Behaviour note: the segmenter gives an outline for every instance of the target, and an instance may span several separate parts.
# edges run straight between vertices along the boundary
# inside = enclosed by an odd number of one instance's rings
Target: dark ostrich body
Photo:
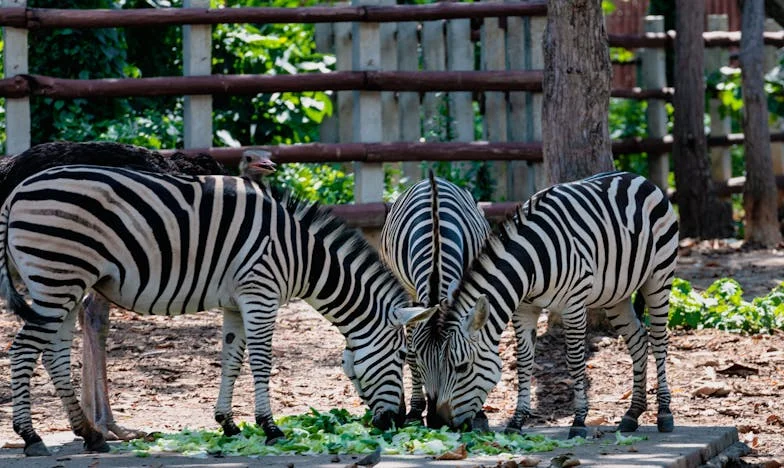
[[[159,173],[190,175],[227,175],[225,168],[206,153],[192,156],[177,152],[171,157],[167,158],[156,152],[136,146],[107,142],[74,143],[70,142],[54,142],[37,145],[16,156],[0,158],[0,206],[17,185],[31,175],[52,167],[79,164],[120,167]],[[106,373],[106,340],[109,324],[109,302],[98,294],[92,293],[84,300],[80,320],[83,331],[83,344],[82,406],[88,417],[108,439],[131,439],[144,435],[141,431],[123,428],[115,422],[108,400],[108,385]]]

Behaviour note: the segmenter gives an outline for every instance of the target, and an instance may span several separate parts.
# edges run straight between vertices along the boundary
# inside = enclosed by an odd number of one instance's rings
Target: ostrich
[[[161,154],[136,146],[107,142],[74,143],[70,142],[54,142],[37,145],[14,157],[0,158],[0,206],[18,184],[31,175],[51,167],[76,164],[122,167],[160,173],[188,175],[227,175],[226,169],[221,164],[205,153],[191,156],[178,152],[166,159]],[[106,376],[106,340],[109,322],[109,302],[98,294],[92,293],[85,298],[80,316],[83,332],[82,405],[88,417],[104,434],[107,439],[114,440],[119,439],[128,440],[145,435],[142,431],[121,427],[114,419],[108,400],[108,384]]]
[[[271,153],[263,150],[245,150],[239,164],[239,176],[254,182],[262,183],[262,178],[274,172],[276,166],[274,162],[270,160]]]

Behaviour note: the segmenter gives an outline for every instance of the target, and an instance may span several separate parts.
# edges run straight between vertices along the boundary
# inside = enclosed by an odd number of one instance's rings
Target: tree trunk
[[[581,179],[597,173],[614,170],[608,126],[608,118],[612,71],[606,30],[600,0],[548,0],[547,24],[543,46],[545,66],[543,83],[544,93],[542,116],[543,155],[548,185]],[[591,310],[588,319],[589,328],[596,330],[613,330],[602,310]],[[560,315],[551,313],[549,324],[554,327],[560,324]]]
[[[676,0],[676,23],[675,66],[674,127],[673,131],[674,141],[673,154],[678,205],[680,214],[680,233],[682,237],[715,238],[729,237],[733,235],[732,212],[731,205],[720,201],[716,194],[711,178],[704,127],[704,116],[705,104],[703,68],[704,45],[702,35],[704,30],[705,2],[690,0]]]
[[[763,35],[765,19],[765,9],[762,1],[744,1],[742,16],[742,33],[739,56],[742,73],[742,90],[744,107],[742,123],[743,127],[746,168],[746,181],[744,186],[743,201],[745,213],[745,240],[751,244],[764,247],[775,247],[781,240],[777,217],[777,202],[778,194],[773,171],[770,148],[767,101],[764,89],[764,52]]]
[[[608,126],[608,115],[612,72],[607,37],[600,0],[548,0],[547,24],[543,46],[545,66],[543,83],[544,99],[542,112],[543,154],[548,184],[567,182],[613,169],[613,165]]]

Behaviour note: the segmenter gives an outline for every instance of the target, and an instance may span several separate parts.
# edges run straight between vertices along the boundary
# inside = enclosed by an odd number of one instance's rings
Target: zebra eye
[[[466,373],[469,365],[468,362],[465,362],[460,364],[455,367],[455,371],[461,374]]]

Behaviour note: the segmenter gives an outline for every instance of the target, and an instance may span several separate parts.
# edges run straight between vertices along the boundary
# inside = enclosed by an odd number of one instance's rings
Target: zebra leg
[[[246,337],[241,314],[235,310],[223,310],[223,334],[222,349],[221,384],[218,398],[215,408],[215,419],[222,426],[225,436],[232,436],[241,432],[233,420],[232,402],[234,385],[241,369],[245,353]]]
[[[607,316],[614,329],[623,336],[633,362],[633,387],[631,405],[622,418],[617,430],[623,432],[633,432],[639,427],[638,418],[647,408],[646,388],[647,380],[648,337],[645,329],[636,315],[632,307],[631,297],[614,306],[606,309]]]
[[[656,363],[658,387],[657,392],[657,427],[660,432],[672,432],[674,428],[674,420],[670,408],[671,396],[666,377],[666,362],[668,342],[668,332],[667,327],[669,308],[669,299],[672,279],[670,278],[663,287],[658,287],[652,290],[647,283],[643,287],[640,291],[648,306],[650,321],[649,339]]]
[[[109,447],[103,435],[87,418],[74,392],[71,375],[71,361],[70,357],[73,333],[78,307],[69,312],[54,337],[44,348],[42,358],[43,363],[67,412],[70,424],[75,434],[84,438],[85,448],[90,451],[109,452]]]
[[[85,413],[90,421],[102,432],[107,439],[116,440],[129,440],[141,437],[145,435],[143,431],[124,428],[116,423],[109,403],[106,358],[106,342],[109,326],[109,302],[101,295],[93,292],[84,299],[79,316],[83,332],[83,355],[81,403]]]
[[[270,405],[269,386],[272,352],[271,346],[277,308],[277,304],[270,308],[260,309],[257,301],[252,306],[246,304],[247,309],[243,308],[243,319],[250,365],[254,380],[255,400],[255,421],[264,431],[267,437],[266,443],[270,445],[283,438],[284,434],[274,422]]]
[[[408,425],[416,422],[423,423],[423,414],[426,408],[426,399],[424,395],[422,379],[416,361],[414,352],[409,351],[407,355],[407,362],[409,366],[412,378],[412,395],[410,403],[410,410],[406,416],[404,424]],[[410,333],[407,335],[410,337]]]
[[[515,333],[517,348],[517,360],[518,394],[516,410],[513,416],[507,425],[505,432],[522,432],[522,427],[530,417],[531,378],[533,369],[535,345],[537,333],[536,326],[541,312],[541,308],[523,302],[512,317],[512,321]]]
[[[56,332],[60,325],[59,321],[41,326],[25,324],[15,337],[9,350],[13,407],[13,429],[25,442],[24,452],[26,456],[47,456],[51,454],[40,437],[35,431],[32,424],[30,394],[30,380],[43,347]]]
[[[569,438],[587,436],[587,430],[585,426],[585,421],[588,411],[588,404],[585,385],[585,342],[587,322],[587,309],[581,305],[576,307],[572,307],[562,312],[565,333],[567,361],[571,377],[574,382],[574,398],[575,416],[569,434]]]

